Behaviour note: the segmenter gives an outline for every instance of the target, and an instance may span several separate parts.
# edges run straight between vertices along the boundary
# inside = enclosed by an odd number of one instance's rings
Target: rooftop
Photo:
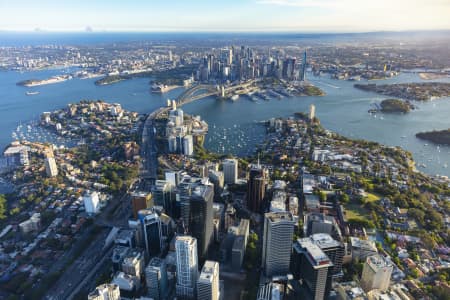
[[[350,241],[351,245],[353,248],[357,248],[365,250],[368,250],[377,251],[377,249],[374,241],[368,240],[362,240],[357,237],[350,237]]]
[[[293,247],[297,248],[297,251],[305,253],[309,260],[312,265],[316,268],[332,266],[331,262],[327,255],[323,252],[319,246],[314,243],[312,239],[308,237],[309,238],[302,238],[297,240],[297,244],[296,242]]]
[[[291,213],[289,212],[271,212],[265,214],[265,218],[267,218],[272,222],[291,221],[293,221],[293,218]]]
[[[147,268],[160,268],[161,266],[164,262],[164,260],[158,257],[153,257],[150,261],[148,265],[147,264]]]
[[[189,244],[191,245],[195,243],[196,242],[196,238],[189,236],[177,236],[176,238],[176,242],[180,242]]]
[[[341,245],[340,242],[337,241],[332,238],[329,234],[323,233],[318,233],[310,236],[311,240],[322,249],[327,248],[333,247],[337,247]]]
[[[199,277],[199,281],[213,282],[212,281],[216,271],[218,272],[218,270],[219,266],[217,262],[213,261],[207,261],[209,260],[205,261],[205,262],[200,275]]]
[[[392,263],[383,256],[378,254],[377,255],[369,256],[366,261],[374,270],[387,267],[392,267]]]

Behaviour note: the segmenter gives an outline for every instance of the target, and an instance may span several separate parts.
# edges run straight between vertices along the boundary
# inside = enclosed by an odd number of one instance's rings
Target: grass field
[[[344,203],[344,207],[347,219],[357,218],[362,219],[370,218],[370,214],[369,210],[366,209],[363,204],[352,202],[351,203],[345,204]],[[364,200],[365,203],[378,201],[380,200],[380,196],[370,193],[365,193],[367,194]]]
[[[369,217],[369,211],[365,208],[362,205],[353,203],[349,203],[344,205],[345,212],[347,220],[349,219],[356,218],[364,219]]]
[[[372,202],[380,200],[380,196],[379,196],[375,194],[369,193],[365,193],[368,195],[365,197],[365,201],[368,202]]]

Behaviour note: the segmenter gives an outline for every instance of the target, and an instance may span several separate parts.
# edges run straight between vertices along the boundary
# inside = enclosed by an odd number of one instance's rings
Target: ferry
[[[233,95],[230,99],[233,101],[235,101],[239,99],[239,95],[237,94],[235,95]]]
[[[167,91],[168,91],[168,87],[167,85],[159,84],[153,84],[151,88],[151,92],[154,93],[163,93]]]
[[[27,96],[36,95],[40,93],[41,92],[37,91],[28,91],[25,93]]]

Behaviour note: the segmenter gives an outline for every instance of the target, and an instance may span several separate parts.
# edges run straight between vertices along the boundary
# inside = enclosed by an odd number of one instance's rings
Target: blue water
[[[210,97],[187,105],[183,108],[186,112],[199,115],[207,121],[210,129],[205,145],[212,150],[223,153],[228,152],[241,155],[246,155],[252,152],[257,144],[263,140],[265,129],[259,122],[274,117],[287,117],[298,111],[307,111],[310,104],[315,103],[317,115],[326,128],[353,138],[362,138],[379,142],[389,145],[400,146],[412,152],[416,161],[427,165],[422,171],[432,174],[450,175],[450,168],[443,168],[444,164],[450,165],[450,147],[438,147],[415,138],[415,132],[449,128],[450,97],[425,103],[417,103],[419,109],[408,114],[398,115],[379,114],[375,117],[370,116],[367,111],[371,103],[380,101],[386,97],[354,89],[352,82],[334,80],[324,77],[311,77],[308,79],[324,90],[328,94],[323,97],[301,97],[276,100],[253,102],[242,96],[237,102],[225,101],[218,101]],[[11,133],[16,130],[17,126],[37,119],[42,112],[54,110],[83,99],[95,100],[100,99],[110,102],[119,102],[126,109],[143,113],[147,113],[165,104],[168,98],[175,98],[183,89],[177,89],[163,95],[149,93],[149,79],[142,78],[125,81],[106,86],[94,86],[95,79],[74,79],[55,84],[29,88],[15,85],[18,81],[33,78],[46,78],[53,75],[60,74],[65,70],[46,70],[33,72],[0,72],[0,145],[2,149],[11,142]],[[408,74],[404,73],[396,78],[377,82],[405,82],[422,81],[416,74]],[[25,91],[39,91],[40,95],[26,96]]]
[[[369,41],[388,39],[416,39],[420,40],[427,39],[448,39],[450,30],[436,30],[437,31],[381,32],[357,33],[325,33],[277,32],[159,32],[48,32],[44,31],[40,32],[26,32],[0,31],[0,46],[33,46],[53,44],[54,45],[64,45],[79,46],[97,44],[108,44],[126,42],[151,42],[157,43],[162,41],[166,44],[169,42],[177,42],[194,43],[198,45],[205,43],[209,46],[216,44],[228,45],[231,44],[243,44],[248,45],[257,44],[263,41],[265,46],[269,42],[278,45],[288,42],[293,42],[301,44],[303,42],[311,43],[336,42],[350,42],[370,40]]]

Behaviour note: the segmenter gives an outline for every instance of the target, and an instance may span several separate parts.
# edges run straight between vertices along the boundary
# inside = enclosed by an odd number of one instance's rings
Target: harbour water
[[[358,90],[353,87],[354,82],[333,80],[327,77],[314,77],[310,75],[308,79],[328,94],[322,97],[295,97],[254,102],[246,97],[241,97],[236,101],[219,101],[212,97],[199,100],[182,107],[187,113],[199,115],[209,123],[209,132],[204,145],[211,150],[223,153],[229,152],[240,155],[249,155],[264,138],[265,129],[260,123],[273,117],[287,117],[298,111],[307,111],[310,104],[316,105],[316,114],[326,128],[352,138],[361,138],[379,142],[387,145],[400,146],[412,153],[418,165],[427,165],[419,169],[426,173],[450,176],[450,168],[445,168],[450,162],[450,147],[434,145],[415,138],[416,132],[450,128],[450,97],[423,103],[415,103],[419,108],[407,114],[377,114],[372,116],[366,112],[372,103],[380,101],[386,97]],[[54,110],[84,99],[94,100],[101,99],[105,101],[121,103],[124,108],[141,113],[147,113],[165,104],[168,98],[172,99],[182,92],[182,88],[173,90],[165,94],[150,94],[149,78],[140,78],[105,86],[96,86],[93,79],[72,79],[60,83],[29,88],[16,86],[17,81],[33,78],[41,79],[60,74],[68,70],[45,70],[30,72],[0,72],[0,144],[1,150],[13,140],[12,132],[29,138],[42,139],[54,139],[54,137],[39,132],[34,126],[28,127],[29,122],[36,121],[42,112]],[[422,81],[416,73],[403,73],[395,78],[376,81],[376,83],[414,82]],[[39,91],[34,95],[26,95],[26,91]],[[57,144],[59,140],[51,140]],[[21,130],[16,131],[21,124]]]

